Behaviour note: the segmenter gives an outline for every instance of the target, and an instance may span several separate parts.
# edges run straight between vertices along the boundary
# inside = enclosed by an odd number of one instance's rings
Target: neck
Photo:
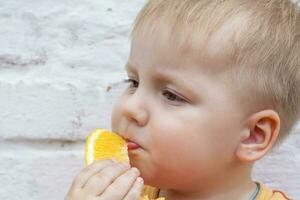
[[[190,191],[186,191],[169,189],[162,189],[160,192],[160,196],[164,197],[168,200],[221,200],[219,199],[226,200],[248,200],[253,192],[254,192],[256,188],[256,184],[251,180],[251,166],[241,169],[238,171],[235,169],[231,174],[227,173],[226,175],[221,176],[215,176],[218,178],[212,178],[208,184],[206,181],[204,186],[203,183],[198,184],[197,190]]]

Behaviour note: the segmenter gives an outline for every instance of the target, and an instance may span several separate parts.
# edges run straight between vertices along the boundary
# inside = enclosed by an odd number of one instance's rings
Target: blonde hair
[[[238,18],[245,20],[234,27],[234,32],[231,39],[222,51],[227,51],[229,56],[232,76],[231,77],[234,88],[239,96],[240,103],[249,114],[262,109],[270,109],[274,110],[279,114],[281,121],[281,128],[278,141],[281,141],[293,128],[300,116],[300,20],[300,15],[299,8],[289,0],[149,0],[142,9],[136,18],[131,36],[133,40],[138,35],[146,31],[147,33],[158,30],[161,24],[170,28],[170,41],[176,40],[177,46],[183,50],[189,48],[198,49],[195,46],[195,38],[202,41],[206,41],[226,23]],[[199,48],[199,57],[203,50],[203,46]]]

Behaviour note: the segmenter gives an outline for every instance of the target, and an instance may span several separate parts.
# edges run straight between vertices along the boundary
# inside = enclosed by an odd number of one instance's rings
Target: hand
[[[139,200],[143,186],[143,179],[139,177],[140,173],[136,168],[132,168],[127,164],[122,164],[109,160],[101,160],[103,161],[98,161],[88,166],[81,171],[74,180],[65,200]]]

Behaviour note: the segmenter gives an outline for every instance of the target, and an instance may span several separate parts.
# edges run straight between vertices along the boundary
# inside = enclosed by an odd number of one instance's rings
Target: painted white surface
[[[0,199],[15,200],[53,200],[62,199],[67,191],[73,178],[82,168],[84,164],[84,139],[91,130],[97,127],[109,128],[111,107],[117,94],[116,90],[106,91],[109,85],[125,77],[123,67],[127,59],[129,47],[129,33],[133,19],[145,0],[84,0],[25,0],[21,1],[13,0],[6,1],[2,0],[0,4],[0,153]],[[292,136],[283,147],[256,165],[254,177],[258,177],[269,185],[283,189],[296,199],[300,196],[300,130],[296,129],[297,135]]]

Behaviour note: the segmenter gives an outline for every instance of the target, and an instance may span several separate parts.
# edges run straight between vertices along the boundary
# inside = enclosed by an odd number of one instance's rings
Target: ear
[[[260,159],[262,157],[269,151],[274,144],[278,136],[280,129],[280,119],[278,113],[272,110],[264,110],[259,112],[255,113],[248,118],[245,128],[241,134],[241,138],[235,153],[237,159],[243,162],[253,162]]]

